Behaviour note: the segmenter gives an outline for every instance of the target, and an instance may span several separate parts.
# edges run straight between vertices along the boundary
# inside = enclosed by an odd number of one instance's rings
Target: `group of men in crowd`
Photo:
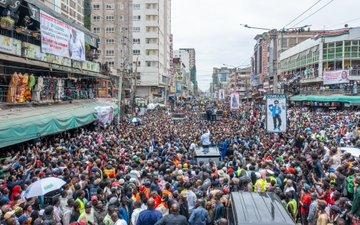
[[[359,162],[357,157],[340,151],[341,146],[359,146],[359,115],[349,110],[327,111],[316,111],[292,106],[288,111],[288,127],[285,133],[267,133],[264,127],[264,110],[253,103],[244,104],[239,111],[230,111],[228,104],[218,104],[218,108],[224,111],[223,116],[215,121],[205,120],[203,114],[206,110],[205,104],[196,103],[196,108],[189,105],[176,110],[186,115],[185,119],[176,122],[171,119],[171,112],[161,109],[155,109],[140,117],[142,122],[140,126],[134,126],[129,118],[124,118],[120,125],[112,125],[106,128],[85,128],[49,137],[9,149],[1,164],[0,177],[0,204],[1,224],[10,225],[32,224],[37,225],[67,225],[71,224],[112,225],[225,225],[233,223],[227,220],[231,191],[274,192],[282,199],[284,206],[296,222],[306,225],[347,224],[359,224],[360,213]],[[24,200],[23,193],[30,184],[45,177],[59,177],[67,183],[61,190],[46,195]],[[222,160],[219,164],[212,163],[197,162],[194,156],[195,149],[201,145],[203,133],[210,134],[205,140],[211,140],[211,144],[219,146]]]

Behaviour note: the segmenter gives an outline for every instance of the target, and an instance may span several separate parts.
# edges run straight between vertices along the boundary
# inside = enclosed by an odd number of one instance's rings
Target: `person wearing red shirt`
[[[309,208],[312,201],[312,199],[310,191],[310,187],[307,185],[306,184],[303,190],[305,190],[304,191],[302,195],[300,200],[300,204],[301,220],[303,225],[308,225],[307,219],[309,212]]]

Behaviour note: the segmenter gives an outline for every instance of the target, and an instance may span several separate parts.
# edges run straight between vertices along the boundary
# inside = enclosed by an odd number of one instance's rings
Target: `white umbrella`
[[[140,119],[136,117],[135,117],[132,119],[132,123],[135,123],[140,122]]]
[[[52,191],[60,189],[62,186],[66,184],[66,182],[61,179],[54,177],[50,177],[42,179],[41,179],[31,184],[26,190],[24,196],[26,198],[30,198],[40,196],[42,196]]]

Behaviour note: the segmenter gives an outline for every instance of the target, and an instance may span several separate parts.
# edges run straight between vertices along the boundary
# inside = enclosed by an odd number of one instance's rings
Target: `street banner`
[[[109,125],[110,125],[114,118],[114,108],[111,106],[99,106],[95,108],[96,115],[99,123],[101,127],[106,127]]]
[[[323,84],[326,85],[336,84],[349,83],[349,70],[339,70],[335,71],[324,71],[323,76]]]
[[[284,95],[278,94],[275,94],[271,95],[267,95],[266,98],[266,125],[267,131],[273,133],[277,133],[286,132],[287,126],[287,113],[286,100],[286,96]]]
[[[231,110],[236,110],[240,108],[240,97],[238,93],[232,93],[230,96],[230,106]]]
[[[42,52],[69,58],[80,61],[85,61],[85,38],[84,33],[74,28],[66,23],[59,20],[41,10],[40,15],[41,44]]]
[[[218,95],[219,99],[220,100],[224,100],[225,98],[225,93],[224,89],[220,89],[219,92],[219,97]]]

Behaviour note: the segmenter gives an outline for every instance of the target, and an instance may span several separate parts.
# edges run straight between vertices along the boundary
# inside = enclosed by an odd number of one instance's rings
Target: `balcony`
[[[319,87],[318,89],[312,90],[300,90],[300,94],[303,95],[352,95],[352,93],[350,88],[346,89],[333,89],[321,90]]]

